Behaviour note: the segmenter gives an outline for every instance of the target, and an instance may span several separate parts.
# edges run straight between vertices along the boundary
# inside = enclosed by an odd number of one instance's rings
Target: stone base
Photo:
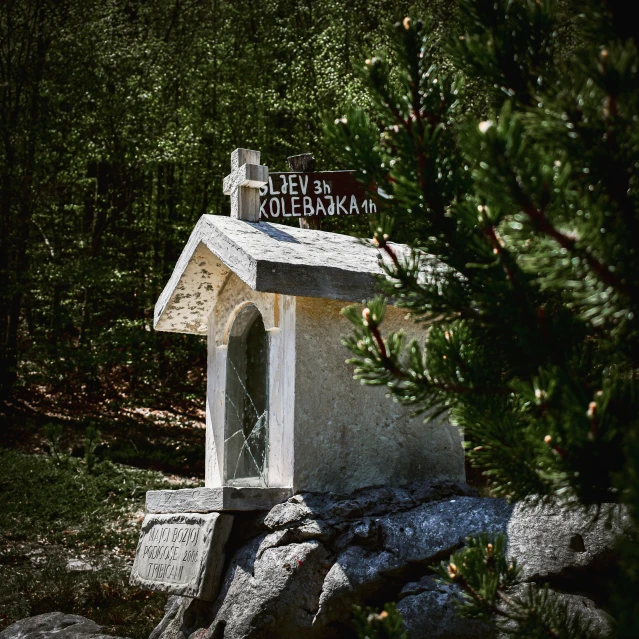
[[[150,491],[146,492],[146,508],[149,513],[167,514],[174,513],[203,513],[229,511],[269,511],[274,505],[286,501],[294,492],[292,488],[222,487],[216,488],[204,488]]]

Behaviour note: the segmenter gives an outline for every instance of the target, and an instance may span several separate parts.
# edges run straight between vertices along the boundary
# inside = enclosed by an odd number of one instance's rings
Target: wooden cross
[[[260,214],[260,202],[259,187],[268,183],[268,167],[259,164],[260,160],[260,151],[238,148],[231,153],[231,173],[223,179],[223,193],[231,196],[231,217],[258,223]]]

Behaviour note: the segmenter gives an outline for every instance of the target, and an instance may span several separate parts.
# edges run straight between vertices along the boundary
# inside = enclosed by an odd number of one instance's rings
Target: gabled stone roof
[[[198,222],[174,270],[155,307],[155,330],[187,333],[206,334],[208,317],[215,303],[217,295],[232,272],[254,290],[288,295],[326,298],[349,301],[360,301],[375,295],[375,276],[383,273],[379,263],[379,251],[353,237],[327,232],[281,225],[265,222],[254,223],[223,216],[203,215]]]

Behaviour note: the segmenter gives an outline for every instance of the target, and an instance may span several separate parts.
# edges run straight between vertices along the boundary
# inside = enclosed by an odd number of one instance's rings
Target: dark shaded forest
[[[4,439],[26,445],[53,418],[77,425],[83,434],[87,424],[96,423],[113,441],[128,422],[128,444],[118,443],[112,451],[116,459],[131,460],[143,439],[140,425],[167,428],[167,441],[184,436],[184,427],[203,420],[205,342],[192,336],[156,333],[152,325],[153,307],[196,220],[204,213],[227,214],[229,205],[222,191],[222,179],[228,173],[231,151],[238,146],[260,149],[263,162],[275,170],[286,169],[286,156],[312,151],[319,169],[341,168],[321,137],[322,117],[339,113],[343,105],[365,100],[358,73],[364,58],[387,45],[387,25],[407,14],[433,14],[437,26],[445,23],[445,4],[374,1],[348,3],[304,0],[275,1],[165,0],[150,1],[8,0],[0,10],[0,387],[4,410]],[[366,221],[328,223],[327,230],[361,233]],[[200,471],[194,451],[186,471]],[[172,456],[174,446],[169,442],[161,456]]]

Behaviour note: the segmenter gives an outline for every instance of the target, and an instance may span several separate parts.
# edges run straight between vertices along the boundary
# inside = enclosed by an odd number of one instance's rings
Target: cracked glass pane
[[[268,338],[261,315],[255,306],[249,306],[241,310],[235,319],[228,342],[226,377],[226,451],[225,462],[227,483],[231,485],[266,485],[266,464],[268,425]]]

